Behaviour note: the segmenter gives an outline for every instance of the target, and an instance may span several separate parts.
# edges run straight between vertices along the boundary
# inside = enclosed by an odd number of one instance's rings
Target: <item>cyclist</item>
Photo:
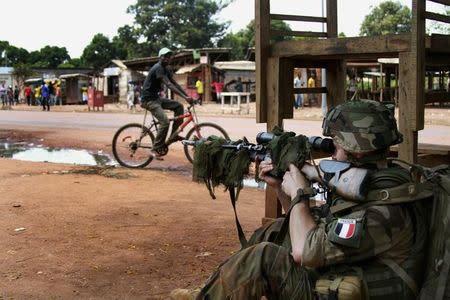
[[[173,53],[170,49],[165,47],[159,50],[159,61],[155,65],[151,67],[143,85],[142,94],[141,107],[149,110],[152,114],[160,123],[153,147],[152,154],[156,159],[161,159],[160,151],[165,144],[165,139],[166,139],[169,127],[169,120],[164,110],[167,109],[173,111],[175,116],[183,115],[184,111],[184,108],[182,104],[177,101],[166,98],[167,97],[160,94],[163,89],[163,83],[168,88],[183,98],[190,104],[193,100],[172,77],[172,72],[168,69]],[[173,121],[172,132],[168,142],[172,142],[184,139],[177,134],[177,130],[182,121],[181,119]]]

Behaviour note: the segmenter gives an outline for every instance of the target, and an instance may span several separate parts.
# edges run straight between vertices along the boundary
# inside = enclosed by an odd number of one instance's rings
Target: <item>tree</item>
[[[116,48],[122,52],[123,56],[128,59],[133,58],[148,56],[148,53],[146,56],[144,49],[142,49],[141,45],[137,42],[139,37],[137,31],[132,27],[128,25],[118,28],[118,35],[114,36],[112,41]]]
[[[450,34],[450,25],[445,23],[434,21],[433,20],[427,28],[427,33],[429,34],[433,33],[444,34]],[[442,14],[448,16],[450,16],[450,9],[446,9],[445,12],[441,13]]]
[[[157,0],[137,0],[137,3],[128,7],[127,12],[135,16],[135,26],[136,40],[143,40],[140,51],[144,49],[148,51],[145,56],[156,55],[158,50],[162,47],[177,48],[199,48],[213,46],[215,40],[222,36],[228,26],[228,23],[219,23],[214,17],[224,8],[229,4],[230,0],[167,0],[163,1]]]
[[[38,51],[33,51],[29,53],[27,61],[32,67],[51,68],[55,68],[59,65],[71,59],[65,47],[50,46],[46,46]]]
[[[27,63],[28,61],[29,56],[29,52],[26,50],[22,48],[18,48],[10,45],[6,48],[6,52],[8,61],[8,65],[16,66],[17,64],[22,63]]]
[[[123,52],[119,51],[115,45],[105,36],[100,33],[95,35],[89,45],[84,49],[81,58],[81,60],[85,66],[91,67],[98,71],[106,64],[113,59],[124,59],[125,57]]]
[[[22,89],[24,85],[26,79],[34,75],[35,73],[32,68],[31,65],[23,63],[17,63],[14,67],[12,74],[16,79],[18,84],[19,88]]]
[[[253,19],[245,28],[237,32],[236,34],[232,33],[228,33],[223,39],[218,42],[218,46],[221,47],[231,48],[231,55],[232,59],[239,60],[244,58],[249,48],[255,47],[255,22]],[[285,22],[281,20],[273,20],[271,23],[271,28],[282,31],[290,31],[291,29],[289,25]],[[290,40],[293,38],[290,36],[276,36],[271,39],[272,42],[278,42],[284,40]]]
[[[411,31],[411,10],[406,6],[402,6],[399,2],[385,1],[373,9],[370,14],[365,17],[360,29],[360,36],[371,36],[402,33]]]

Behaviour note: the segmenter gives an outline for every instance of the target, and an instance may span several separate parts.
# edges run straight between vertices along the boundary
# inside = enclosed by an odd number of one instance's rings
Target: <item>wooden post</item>
[[[412,80],[410,88],[411,88],[411,98],[408,99],[411,104],[409,115],[411,122],[409,128],[415,131],[422,130],[424,127],[424,115],[425,93],[424,89],[425,67],[425,4],[426,0],[412,0],[412,12],[411,35],[411,54],[410,59]]]
[[[403,134],[404,140],[399,146],[398,157],[403,160],[413,163],[417,163],[417,150],[418,148],[417,131],[411,127],[415,124],[411,122],[414,116],[416,101],[411,101],[415,92],[415,79],[416,75],[413,70],[413,65],[411,64],[412,54],[409,52],[399,53],[399,93],[398,104],[399,110],[398,121],[399,131]]]
[[[337,12],[337,0],[328,0],[326,1],[327,15],[327,37],[329,38],[333,38],[338,36],[338,32],[337,19],[338,21]]]
[[[204,82],[204,97],[203,102],[206,103],[210,103],[211,101],[211,95],[212,91],[211,82],[211,75],[212,69],[210,65],[208,64],[207,64],[203,66]]]
[[[330,61],[327,65],[327,103],[329,109],[337,105],[337,104],[342,103],[346,100],[346,66],[344,60],[336,60]]]
[[[267,71],[267,60],[269,56],[270,36],[270,0],[255,0],[255,49],[256,71],[256,90],[255,88],[256,96],[256,121],[259,123],[263,123],[267,121],[267,90],[267,83],[266,79]]]

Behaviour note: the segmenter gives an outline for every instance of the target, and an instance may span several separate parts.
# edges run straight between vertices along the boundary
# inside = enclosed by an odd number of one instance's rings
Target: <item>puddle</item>
[[[116,165],[117,163],[107,155],[99,153],[93,153],[86,150],[80,150],[60,148],[51,148],[45,147],[31,143],[21,142],[9,143],[0,143],[0,157],[10,158],[24,161],[41,162],[60,163],[81,165],[94,166],[101,166]]]

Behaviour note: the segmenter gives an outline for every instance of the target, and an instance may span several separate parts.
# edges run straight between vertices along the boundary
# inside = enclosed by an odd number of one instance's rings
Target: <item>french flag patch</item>
[[[354,219],[338,219],[335,229],[335,232],[340,238],[345,239],[349,239],[354,236],[356,225],[356,220]]]

